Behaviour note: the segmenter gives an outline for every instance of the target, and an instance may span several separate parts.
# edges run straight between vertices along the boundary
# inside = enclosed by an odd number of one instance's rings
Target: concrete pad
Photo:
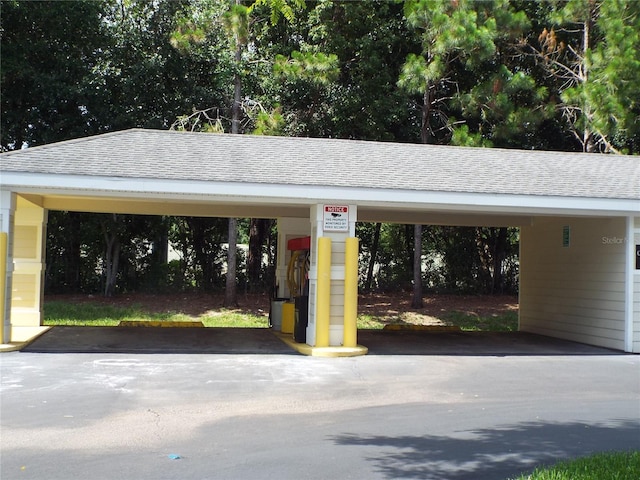
[[[540,355],[596,355],[623,354],[621,352],[550,337],[524,332],[430,332],[407,330],[359,330],[358,335],[358,342],[368,347],[370,355],[456,355],[475,356]]]
[[[54,353],[196,353],[219,354],[297,354],[273,334],[269,329],[253,328],[195,328],[131,327],[86,327],[56,326],[21,350],[25,352]]]
[[[405,330],[359,330],[358,335],[358,347],[352,350],[339,347],[316,349],[305,344],[298,344],[288,335],[265,328],[206,328],[120,327],[83,327],[55,326],[23,348],[24,352],[59,353],[180,353],[235,354],[293,354],[300,353],[311,356],[327,356],[331,357],[367,355],[447,355],[470,356],[553,355],[610,355],[623,353],[611,350],[523,332],[432,332]]]

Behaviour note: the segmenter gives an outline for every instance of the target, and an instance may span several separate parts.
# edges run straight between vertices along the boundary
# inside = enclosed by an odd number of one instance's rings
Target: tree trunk
[[[237,267],[236,263],[237,259],[237,219],[233,218],[229,219],[228,243],[227,264],[226,285],[224,301],[223,305],[226,307],[234,307],[238,305],[237,298],[236,271]]]
[[[68,292],[75,293],[81,291],[81,268],[82,264],[81,255],[81,213],[69,212],[65,216],[66,222],[66,226],[65,230],[67,234],[65,241],[65,253],[63,261],[65,265],[64,274],[64,289]]]
[[[414,227],[414,244],[413,267],[413,292],[411,306],[413,308],[423,308],[422,289],[422,225],[415,224]],[[431,83],[427,82],[423,96],[423,100],[421,124],[421,141],[424,145],[430,143],[431,139],[430,117],[434,94]]]
[[[423,307],[422,290],[422,277],[421,273],[422,255],[422,225],[416,224],[414,227],[414,250],[413,273],[413,292],[411,304],[411,308],[419,309]]]
[[[493,255],[493,271],[492,294],[500,294],[504,293],[505,282],[502,270],[503,268],[503,264],[507,255],[508,241],[508,230],[506,227],[496,228]]]
[[[105,262],[104,266],[105,278],[104,296],[109,297],[113,295],[115,288],[119,264],[120,248],[120,244],[116,227],[117,219],[117,215],[113,213],[110,228],[106,221],[102,222],[103,233],[105,240]]]
[[[201,278],[196,277],[197,286],[203,291],[208,292],[213,291],[214,281],[213,282],[214,273],[209,250],[207,246],[207,237],[210,233],[205,224],[206,220],[200,217],[189,217],[188,222],[191,233],[191,239],[195,260],[195,264],[200,266]]]
[[[263,248],[265,242],[270,222],[268,219],[255,219],[250,219],[249,243],[249,247],[247,259],[247,273],[250,290],[257,290],[261,283]]]
[[[370,259],[367,271],[367,275],[365,283],[365,291],[370,292],[372,288],[373,274],[377,253],[379,246],[379,241],[381,229],[381,223],[376,223],[374,233],[373,243],[371,249],[370,255]]]
[[[225,307],[237,306],[236,265],[237,233],[237,219],[230,217],[229,222],[227,265],[227,275],[224,302]],[[235,52],[234,96],[232,108],[232,127],[231,134],[240,134],[241,100],[242,83],[240,75],[240,67],[242,55],[242,45],[239,38],[236,35]],[[240,0],[236,0],[236,4],[240,4]]]

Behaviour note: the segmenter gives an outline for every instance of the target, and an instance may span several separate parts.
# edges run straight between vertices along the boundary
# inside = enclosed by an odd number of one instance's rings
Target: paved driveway
[[[271,330],[262,328],[188,328],[134,327],[63,327],[59,326],[50,330],[22,350],[28,352],[52,353],[174,353],[245,354],[297,354],[274,334]],[[435,333],[407,330],[403,331],[361,330],[358,334],[358,342],[369,348],[369,355],[592,355],[619,354],[619,352],[572,342],[537,335],[518,332],[498,333],[476,332],[447,332]]]
[[[505,479],[539,464],[611,449],[640,449],[640,357],[596,349],[588,352],[493,354],[468,352],[462,355],[382,354],[348,358],[317,358],[288,353],[59,353],[12,352],[0,354],[2,380],[0,401],[1,441],[0,478],[5,479],[259,479]]]

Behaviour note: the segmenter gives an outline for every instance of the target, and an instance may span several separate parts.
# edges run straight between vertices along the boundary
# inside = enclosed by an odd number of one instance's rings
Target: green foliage
[[[292,51],[290,59],[280,54],[276,56],[273,69],[275,75],[287,80],[302,80],[319,85],[328,85],[337,79],[339,74],[338,59],[335,54],[328,54],[320,53]]]
[[[271,112],[262,111],[258,113],[255,123],[255,128],[252,134],[261,135],[266,135],[279,136],[283,135],[285,123],[280,106],[276,106]]]
[[[306,4],[301,0],[258,0],[250,3],[225,0],[115,0],[99,2],[77,0],[64,2],[2,1],[2,42],[0,148],[11,149],[132,127],[163,128],[212,132],[231,131],[232,105],[240,106],[240,132],[393,141],[429,141],[469,146],[577,150],[640,152],[640,2],[581,0],[542,2],[511,1],[429,0],[349,2],[322,0]],[[116,290],[214,289],[222,283],[226,222],[217,220],[171,219],[118,216],[112,224],[103,217],[71,212],[50,212],[48,228],[46,292],[98,292],[105,288],[106,235],[120,245]],[[496,292],[517,290],[517,235],[510,229],[427,227],[423,243],[424,280],[428,289]],[[413,230],[403,225],[382,225],[378,252],[372,252],[375,226],[360,225],[364,279],[372,256],[376,289],[411,289],[412,281]],[[155,251],[167,234],[182,256],[168,265]],[[266,286],[271,270],[254,265]],[[249,242],[249,222],[241,223],[242,242]],[[242,96],[234,101],[235,79],[241,80]],[[273,258],[274,241],[267,250]]]
[[[545,103],[548,96],[548,88],[537,85],[533,76],[521,71],[513,72],[505,65],[500,65],[492,72],[487,72],[485,77],[469,89],[454,96],[452,106],[456,107],[467,123],[454,128],[451,143],[455,145],[491,147],[496,146],[504,147],[509,146],[522,147],[522,138],[535,136],[541,124],[554,115],[554,107]],[[470,124],[478,131],[470,133]]]
[[[453,130],[451,141],[451,145],[470,147],[484,147],[489,148],[493,147],[493,143],[479,132],[475,133],[469,131],[469,125],[461,125]]]
[[[231,5],[230,7],[223,16],[223,25],[230,36],[237,44],[237,46],[244,46],[248,43],[249,37],[249,17],[250,11],[248,7],[236,3]]]
[[[176,27],[170,38],[170,44],[179,51],[186,51],[194,44],[204,43],[206,37],[206,33],[202,27],[197,26],[194,22],[187,18],[178,18]]]
[[[270,19],[272,25],[276,25],[282,15],[288,23],[293,23],[295,19],[295,14],[294,9],[304,9],[306,5],[304,0],[292,0],[292,5],[286,0],[256,0],[249,8],[249,13],[252,13],[254,9],[264,6],[268,6],[271,12]]]
[[[540,467],[530,474],[525,474],[515,478],[514,480],[591,480],[595,479],[602,480],[636,480],[640,471],[640,451],[630,451],[628,452],[609,452],[599,453],[586,457],[568,461],[564,461],[549,467]]]
[[[540,65],[555,82],[553,86],[561,101],[558,105],[563,119],[581,145],[583,151],[638,152],[637,140],[640,129],[638,100],[640,93],[640,3],[621,0],[601,1],[572,0],[565,2],[552,4],[546,18],[548,23],[535,39],[530,37],[530,44],[538,59]]]
[[[97,2],[76,1],[56,2],[2,1],[1,32],[2,67],[0,71],[1,96],[0,149],[17,149],[27,146],[85,136],[100,130],[100,126],[91,113],[97,91],[91,86],[100,80],[100,49],[109,42],[105,26],[101,19],[101,5]]]

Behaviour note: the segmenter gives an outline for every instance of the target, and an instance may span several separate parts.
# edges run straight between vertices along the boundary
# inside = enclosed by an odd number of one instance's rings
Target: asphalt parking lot
[[[58,326],[50,330],[22,350],[27,352],[54,353],[174,353],[245,354],[297,354],[268,329],[260,328],[172,328],[150,327],[76,327]],[[446,332],[434,333],[408,330],[404,331],[360,330],[358,334],[358,342],[369,349],[369,355],[596,355],[619,354],[619,352],[572,342],[521,332]]]
[[[640,357],[536,336],[507,337],[482,344],[482,336],[458,337],[457,353],[447,353],[444,344],[456,345],[453,337],[400,334],[378,346],[372,341],[370,355],[346,358],[305,357],[287,348],[274,353],[265,348],[267,331],[245,332],[241,340],[231,338],[239,332],[224,331],[229,348],[213,353],[162,351],[156,343],[154,351],[96,351],[90,352],[36,351],[37,341],[29,351],[1,353],[0,414],[1,437],[0,478],[5,479],[261,479],[506,479],[539,465],[607,450],[640,450]],[[262,351],[250,351],[250,335],[263,342]],[[395,343],[404,344],[404,353],[384,352]],[[92,330],[106,346],[115,339]],[[167,341],[182,333],[167,328]],[[435,353],[429,342],[440,343],[441,353]],[[376,340],[363,332],[359,342]],[[271,346],[281,350],[280,339]]]

